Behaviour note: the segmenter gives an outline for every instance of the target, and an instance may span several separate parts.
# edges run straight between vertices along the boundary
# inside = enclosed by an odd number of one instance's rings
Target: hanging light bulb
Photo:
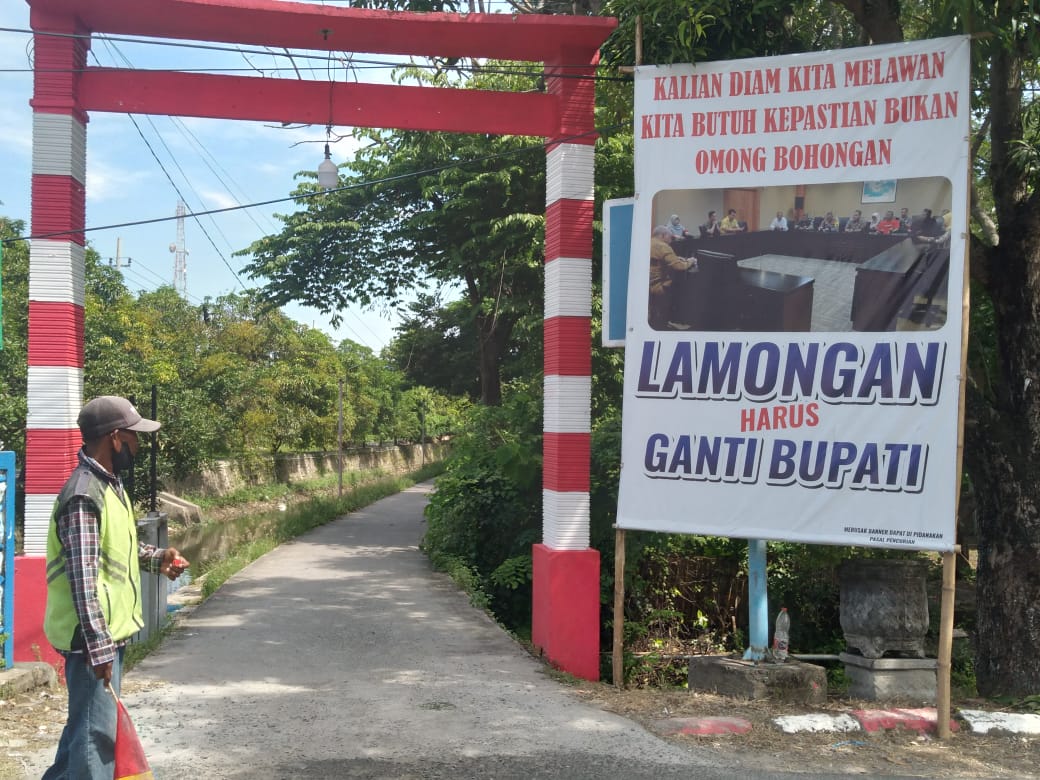
[[[324,160],[319,165],[317,170],[319,186],[326,190],[335,188],[338,184],[338,167],[331,159],[329,144],[326,142]]]

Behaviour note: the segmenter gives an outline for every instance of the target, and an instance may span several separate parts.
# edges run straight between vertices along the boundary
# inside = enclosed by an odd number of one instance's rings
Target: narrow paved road
[[[721,764],[709,748],[689,748],[659,739],[632,722],[583,703],[480,611],[444,576],[433,571],[417,547],[424,528],[422,512],[431,487],[422,484],[316,530],[254,562],[181,622],[181,627],[128,677],[140,691],[124,696],[158,779],[380,778],[404,780],[415,778],[551,778],[613,780],[744,777],[756,774]],[[38,778],[51,755],[39,756]]]

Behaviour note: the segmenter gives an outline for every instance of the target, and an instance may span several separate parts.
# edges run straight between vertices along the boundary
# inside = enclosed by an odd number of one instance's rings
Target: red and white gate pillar
[[[69,14],[51,19],[37,9],[32,9],[32,27],[52,33],[34,35],[35,79],[34,85],[31,226],[32,234],[52,237],[33,239],[30,250],[24,555],[15,560],[14,661],[59,660],[42,633],[42,616],[46,601],[45,553],[49,520],[56,495],[75,466],[81,439],[76,420],[82,403],[84,352],[84,305],[86,125],[88,118],[77,100],[78,75],[85,68],[90,39]]]
[[[599,680],[600,561],[598,551],[590,548],[591,327],[592,237],[594,173],[594,85],[595,61],[584,67],[546,65],[545,74],[548,93],[556,96],[561,110],[559,136],[548,139],[546,181],[543,440],[543,541],[533,546],[533,604],[532,641],[552,664],[582,679]]]

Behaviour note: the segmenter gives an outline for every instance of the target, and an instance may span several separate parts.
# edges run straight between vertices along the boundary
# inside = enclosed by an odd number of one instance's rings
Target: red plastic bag
[[[154,776],[145,757],[142,745],[127,710],[114,691],[110,688],[117,705],[117,725],[115,745],[115,765],[114,780],[154,780]]]

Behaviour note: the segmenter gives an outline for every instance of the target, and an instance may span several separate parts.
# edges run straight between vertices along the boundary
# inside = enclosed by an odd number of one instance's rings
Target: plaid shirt
[[[85,643],[89,661],[92,667],[115,660],[117,647],[126,642],[114,643],[111,637],[97,595],[97,581],[100,546],[99,527],[100,521],[99,508],[90,500],[82,496],[76,496],[67,503],[56,519],[57,533],[65,558],[66,574]],[[113,488],[121,500],[127,501],[120,478],[111,474],[81,449],[78,455],[80,464],[88,466],[94,474]],[[143,570],[158,574],[165,550],[139,542],[138,549],[139,562]]]

